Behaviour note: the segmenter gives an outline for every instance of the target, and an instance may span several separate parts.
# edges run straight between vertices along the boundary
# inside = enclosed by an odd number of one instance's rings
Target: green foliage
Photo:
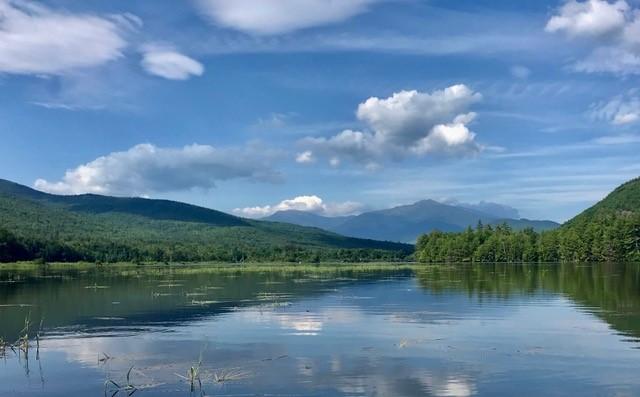
[[[410,245],[350,238],[318,229],[279,223],[248,220],[204,208],[163,200],[132,199],[90,195],[74,196],[57,196],[38,192],[23,186],[0,180],[0,245],[0,261],[14,261],[40,258],[48,262],[90,261],[107,263],[124,261],[135,262],[153,261],[170,262],[221,261],[227,262],[270,261],[300,262],[337,260],[342,261],[389,261],[405,259],[413,251]]]
[[[623,184],[603,200],[556,230],[537,233],[530,229],[514,232],[507,224],[499,225],[494,228],[480,224],[475,230],[469,229],[462,233],[451,233],[433,232],[419,238],[416,247],[416,258],[423,262],[459,262],[463,261],[484,262],[589,262],[640,261],[640,178]]]

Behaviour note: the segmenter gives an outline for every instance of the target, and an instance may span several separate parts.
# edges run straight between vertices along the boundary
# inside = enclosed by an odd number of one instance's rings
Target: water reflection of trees
[[[455,266],[435,266],[421,268],[415,272],[420,285],[429,292],[439,294],[454,292],[465,292],[471,297],[485,297],[489,296],[506,299],[524,295],[531,295],[543,292],[562,294],[584,309],[593,313],[607,322],[615,329],[625,335],[640,338],[640,264],[529,264],[522,265],[502,264],[470,264]]]

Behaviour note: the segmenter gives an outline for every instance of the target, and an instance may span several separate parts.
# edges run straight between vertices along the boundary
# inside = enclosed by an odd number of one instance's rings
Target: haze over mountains
[[[321,228],[347,236],[379,240],[405,242],[413,243],[420,234],[436,230],[447,232],[459,232],[470,226],[475,227],[479,221],[487,225],[494,225],[506,223],[514,229],[518,230],[530,227],[537,231],[551,230],[556,228],[560,225],[554,221],[521,219],[516,209],[496,203],[482,202],[475,204],[458,203],[453,201],[443,203],[433,200],[422,200],[413,204],[394,207],[388,209],[366,212],[359,215],[336,217],[321,216],[313,213],[295,210],[280,211],[262,219],[265,220],[290,223]]]

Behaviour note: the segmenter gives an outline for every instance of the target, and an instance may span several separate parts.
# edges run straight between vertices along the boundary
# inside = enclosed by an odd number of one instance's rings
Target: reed
[[[113,397],[121,393],[125,393],[128,397],[132,395],[139,389],[131,383],[131,374],[134,367],[132,365],[128,371],[125,379],[126,383],[122,384],[116,382],[112,379],[107,379],[104,384],[104,396],[107,397],[110,393],[111,397]]]
[[[252,374],[248,371],[246,371],[239,368],[224,370],[213,374],[213,381],[216,383],[224,383],[232,381],[238,381],[249,378]]]
[[[196,385],[198,390],[202,391],[201,368],[202,367],[204,348],[200,355],[197,364],[191,366],[187,371],[186,377],[178,374],[174,374],[189,383],[191,393],[196,392]]]

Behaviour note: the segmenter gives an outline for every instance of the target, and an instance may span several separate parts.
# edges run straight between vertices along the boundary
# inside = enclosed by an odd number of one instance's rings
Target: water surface
[[[239,271],[197,267],[66,270],[0,271],[0,337],[9,342],[19,338],[26,318],[31,319],[29,352],[6,350],[0,361],[0,396],[125,396],[131,393],[141,396],[597,396],[640,396],[640,265],[604,265],[471,265],[382,269],[371,268],[312,271]],[[190,383],[189,368],[197,368],[199,382]],[[39,348],[34,338],[39,331]]]

